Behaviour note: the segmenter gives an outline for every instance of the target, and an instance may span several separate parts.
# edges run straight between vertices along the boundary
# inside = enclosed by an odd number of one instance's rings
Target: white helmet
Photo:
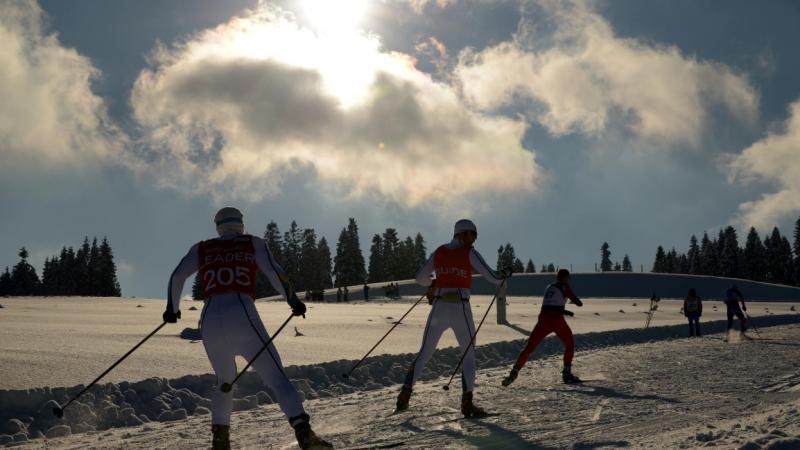
[[[243,215],[237,208],[231,207],[224,207],[217,212],[214,218],[214,223],[215,221],[217,233],[221,236],[228,232],[234,232],[242,234],[244,233]]]
[[[454,235],[458,235],[460,233],[467,231],[474,231],[477,235],[477,229],[475,225],[471,220],[467,219],[460,219],[455,223],[454,230]]]

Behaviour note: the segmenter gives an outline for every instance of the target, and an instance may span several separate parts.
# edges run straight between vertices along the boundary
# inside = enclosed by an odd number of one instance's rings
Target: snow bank
[[[174,379],[153,378],[133,383],[126,382],[98,385],[67,408],[63,419],[59,420],[51,412],[53,407],[62,404],[83,389],[82,385],[66,388],[49,387],[25,390],[0,390],[0,443],[17,442],[48,436],[63,436],[75,433],[138,425],[151,421],[162,422],[182,420],[192,415],[209,414],[211,394],[216,382],[215,375],[189,375]],[[402,383],[405,370],[415,355],[407,354],[381,355],[370,358],[346,380],[340,376],[351,368],[356,360],[341,360],[312,365],[286,367],[286,373],[305,399],[311,399],[336,396],[357,391],[373,390]],[[580,334],[575,336],[578,350],[583,351],[684,337],[687,331],[684,324],[643,329],[628,329]],[[274,398],[255,373],[247,372],[234,387],[234,410],[246,410],[272,403]],[[483,369],[510,365],[525,342],[521,339],[478,346],[476,353],[478,367]],[[423,380],[449,376],[461,355],[457,348],[439,349],[421,375]],[[800,323],[800,314],[759,317],[756,325],[761,329],[771,326]],[[561,343],[551,337],[545,340],[534,356],[538,358],[562,353]],[[725,330],[725,321],[703,322],[705,333]],[[777,446],[781,439],[772,439]]]

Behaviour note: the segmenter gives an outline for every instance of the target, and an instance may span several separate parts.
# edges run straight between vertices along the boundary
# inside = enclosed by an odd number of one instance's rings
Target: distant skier
[[[295,316],[305,315],[306,307],[297,297],[288,279],[261,238],[245,234],[242,213],[235,208],[225,207],[218,211],[214,219],[219,237],[199,242],[192,247],[173,272],[169,280],[167,305],[163,317],[165,322],[176,323],[181,316],[179,305],[185,279],[198,270],[207,301],[201,315],[202,339],[208,357],[217,377],[217,386],[232,381],[238,373],[234,357],[238,355],[250,360],[270,338],[254,305],[256,278],[258,270],[264,273],[275,290],[286,298]],[[295,431],[295,436],[301,448],[332,448],[331,444],[316,436],[309,424],[310,417],[305,411],[299,395],[284,372],[277,350],[271,343],[266,353],[253,362],[253,366],[264,382],[270,388]],[[230,449],[229,434],[233,399],[232,392],[225,393],[216,388],[212,395],[212,449]]]
[[[688,292],[688,294],[683,304],[683,311],[689,322],[689,337],[700,337],[701,333],[699,320],[702,315],[702,311],[703,307],[701,298],[697,296],[695,289],[691,288]]]
[[[461,411],[465,417],[483,417],[487,413],[473,403],[473,392],[476,369],[475,365],[474,346],[469,348],[475,328],[469,302],[473,270],[477,270],[481,274],[491,283],[498,285],[507,277],[511,275],[510,269],[497,273],[491,269],[481,256],[472,246],[477,237],[477,228],[471,220],[461,219],[455,223],[453,241],[437,248],[416,275],[417,284],[429,287],[429,296],[433,298],[432,307],[426,324],[420,351],[408,370],[396,404],[397,411],[407,410],[415,381],[419,378],[425,365],[432,355],[443,332],[449,328],[453,330],[462,352],[466,352],[463,362],[462,373],[462,394]],[[430,277],[433,272],[436,277],[434,281]]]
[[[744,334],[747,329],[747,321],[742,310],[747,311],[747,309],[743,295],[735,284],[725,291],[725,300],[724,300],[727,310],[727,325],[726,334],[729,333],[733,326],[733,317],[735,316],[739,318],[740,322],[740,332]],[[741,309],[739,304],[741,301]]]
[[[565,346],[563,359],[564,365],[562,372],[562,381],[568,384],[581,382],[580,378],[572,374],[571,367],[574,354],[574,340],[572,332],[563,315],[572,314],[564,309],[568,300],[580,307],[584,304],[573,292],[570,283],[570,272],[566,269],[560,269],[557,273],[556,282],[551,284],[546,288],[542,307],[536,324],[530,335],[527,345],[520,353],[508,376],[502,382],[502,386],[507,386],[514,382],[518,376],[519,371],[524,366],[528,359],[545,337],[554,332]]]

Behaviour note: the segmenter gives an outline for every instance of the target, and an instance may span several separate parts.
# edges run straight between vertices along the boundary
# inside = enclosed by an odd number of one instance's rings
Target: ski
[[[380,449],[384,449],[395,448],[403,446],[406,444],[405,441],[399,441],[391,443],[383,444],[370,444],[362,445],[355,447],[344,447],[343,450],[357,450]]]

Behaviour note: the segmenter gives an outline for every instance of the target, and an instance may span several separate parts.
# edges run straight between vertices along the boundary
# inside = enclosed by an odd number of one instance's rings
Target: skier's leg
[[[687,316],[688,323],[689,327],[689,337],[695,336],[694,335],[694,328],[693,317],[691,316]]]
[[[554,331],[557,337],[561,340],[565,347],[563,359],[565,368],[566,367],[571,365],[574,355],[574,337],[572,332],[563,316],[561,316],[560,320],[556,320],[555,323]]]
[[[247,361],[253,361],[252,366],[257,372],[262,380],[276,396],[281,409],[293,425],[307,418],[300,397],[284,372],[281,361],[276,349],[271,342],[268,347],[254,362],[253,358],[270,338],[258,314],[253,302],[240,296],[241,311],[247,323],[230,332],[236,333],[235,345],[237,353],[242,355]]]
[[[425,366],[432,356],[443,333],[449,325],[447,318],[448,311],[450,304],[438,301],[434,303],[428,318],[424,332],[420,350],[417,356],[408,369],[404,383],[407,386],[412,386],[421,374]]]
[[[204,319],[203,330],[203,344],[212,367],[217,377],[217,385],[212,394],[212,425],[229,426],[232,407],[232,392],[224,393],[218,388],[224,383],[230,383],[236,377],[237,371],[235,360],[235,354],[228,343],[223,323],[224,319],[216,314],[207,314]]]
[[[729,304],[726,303],[727,326],[728,331],[732,328],[733,324],[733,320],[734,314],[733,307]]]
[[[745,332],[747,329],[747,321],[742,310],[741,309],[737,303],[734,313],[739,318],[740,322],[740,328],[741,332]]]
[[[530,356],[546,336],[552,332],[552,327],[550,314],[540,314],[537,323],[532,331],[526,346],[520,353],[514,365],[514,369],[519,370],[524,366]]]
[[[695,334],[697,337],[701,336],[700,323],[700,316],[697,316],[693,319],[695,319]]]
[[[476,371],[475,355],[474,348],[477,343],[476,341],[471,347],[470,345],[475,329],[472,312],[468,301],[461,301],[461,317],[454,316],[450,317],[451,324],[462,352],[466,352],[462,365],[462,391],[467,392],[473,391]]]

